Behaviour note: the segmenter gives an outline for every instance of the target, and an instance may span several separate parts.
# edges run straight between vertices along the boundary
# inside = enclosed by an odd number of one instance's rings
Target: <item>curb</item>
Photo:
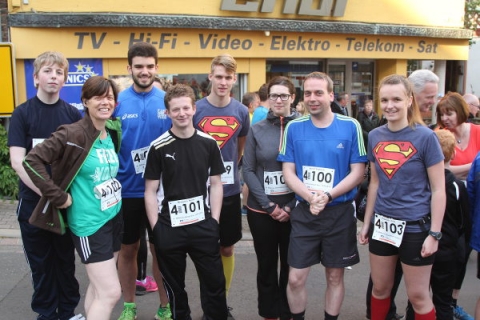
[[[20,230],[16,229],[0,229],[0,238],[21,238]]]

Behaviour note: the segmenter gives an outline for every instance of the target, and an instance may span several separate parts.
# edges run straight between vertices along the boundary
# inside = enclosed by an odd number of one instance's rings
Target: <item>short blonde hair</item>
[[[214,69],[214,67],[219,66],[223,66],[228,73],[236,73],[237,65],[236,60],[229,54],[222,54],[217,56],[212,60],[211,67],[211,73],[213,73]]]
[[[33,64],[34,66],[34,76],[38,76],[39,71],[43,66],[48,65],[58,64],[64,71],[64,81],[67,82],[69,65],[68,61],[62,53],[55,51],[48,51],[41,54],[35,59]]]
[[[455,137],[451,131],[444,129],[435,132],[439,140],[442,150],[445,159],[444,160],[445,163],[451,161],[455,151]]]

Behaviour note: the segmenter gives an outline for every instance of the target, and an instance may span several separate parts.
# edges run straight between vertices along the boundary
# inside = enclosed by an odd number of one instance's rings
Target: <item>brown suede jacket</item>
[[[100,131],[95,128],[87,113],[84,118],[75,123],[61,126],[51,136],[29,152],[23,162],[24,168],[34,184],[40,189],[42,196],[28,221],[37,227],[64,235],[66,226],[64,219],[65,215],[57,208],[66,202],[68,197],[67,191],[73,180],[82,166],[94,143],[100,137]],[[121,142],[121,124],[119,119],[107,121],[106,127],[109,132],[118,154]],[[47,170],[48,165],[51,169],[51,176]]]

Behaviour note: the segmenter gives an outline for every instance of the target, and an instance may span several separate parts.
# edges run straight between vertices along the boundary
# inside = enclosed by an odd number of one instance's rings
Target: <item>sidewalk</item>
[[[17,219],[16,212],[18,201],[14,200],[0,200],[0,246],[7,245],[21,245],[21,236]],[[249,229],[247,220],[245,215],[242,216],[243,236],[242,240],[236,247],[243,250],[252,249],[253,251],[253,243],[251,234]]]
[[[16,215],[16,209],[19,201],[13,200],[0,200],[0,246],[5,245],[17,245],[21,244],[20,233],[19,227]]]

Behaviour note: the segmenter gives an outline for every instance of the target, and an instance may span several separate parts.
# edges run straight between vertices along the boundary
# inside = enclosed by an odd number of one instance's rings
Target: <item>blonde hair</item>
[[[228,73],[236,73],[237,65],[236,61],[231,55],[227,54],[222,54],[217,56],[212,60],[211,67],[211,71],[213,74],[214,68],[214,67],[219,66],[223,66]]]
[[[68,61],[62,53],[55,51],[48,51],[41,54],[35,59],[33,64],[34,66],[34,76],[38,76],[39,71],[43,66],[48,65],[58,64],[64,71],[64,81],[67,82],[69,65]]]

